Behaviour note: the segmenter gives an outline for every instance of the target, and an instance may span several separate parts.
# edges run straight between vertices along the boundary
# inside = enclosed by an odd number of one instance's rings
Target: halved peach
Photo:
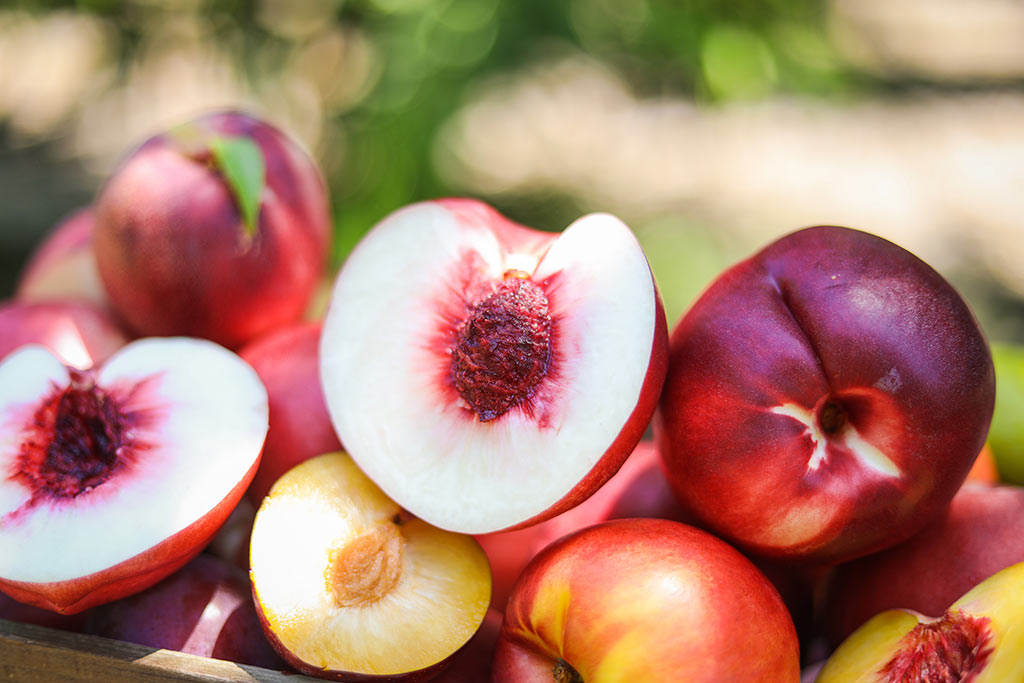
[[[484,552],[472,537],[441,530],[408,515],[373,484],[346,454],[334,453],[314,457],[289,470],[276,482],[258,510],[251,539],[250,572],[257,609],[269,641],[288,663],[303,673],[335,680],[360,680],[373,676],[419,680],[430,678],[474,635],[486,615],[491,591],[490,569]]]
[[[585,215],[559,234],[532,230],[512,222],[478,201],[450,199],[417,204],[397,211],[377,225],[356,248],[339,273],[321,338],[321,373],[329,411],[339,437],[360,467],[397,503],[432,524],[455,531],[480,534],[524,526],[552,517],[580,503],[613,475],[639,441],[651,418],[666,373],[667,329],[664,313],[646,257],[629,228],[610,214]]]
[[[85,371],[69,367],[43,346],[25,346],[0,362],[0,590],[22,602],[64,613],[72,613],[140,591],[181,567],[203,548],[239,501],[256,469],[267,428],[267,395],[254,370],[234,354],[211,342],[181,338],[139,340],[123,347],[102,365]]]

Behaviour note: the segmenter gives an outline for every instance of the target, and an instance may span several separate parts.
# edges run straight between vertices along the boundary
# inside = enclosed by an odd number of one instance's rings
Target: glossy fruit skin
[[[831,578],[825,606],[825,624],[830,640],[836,645],[874,615],[888,609],[905,608],[930,616],[941,615],[956,599],[998,571],[1024,560],[1024,488],[1015,486],[993,486],[968,482],[957,494],[946,511],[909,540],[881,552],[839,566]]]
[[[507,606],[493,664],[492,681],[550,681],[558,661],[572,666],[587,683],[610,681],[771,681],[777,683],[800,680],[798,643],[793,623],[777,592],[763,575],[737,551],[712,535],[681,523],[657,519],[625,519],[596,524],[562,538],[536,556],[519,579]]]
[[[110,313],[90,303],[82,301],[27,303],[10,301],[0,304],[0,360],[21,346],[28,344],[40,344],[57,354],[66,364],[82,369],[101,363],[127,343],[128,338]]]
[[[642,440],[620,469],[592,496],[579,505],[543,522],[516,530],[480,535],[476,537],[487,554],[492,568],[492,608],[503,610],[516,581],[531,559],[546,546],[565,535],[591,525],[613,519],[636,517],[653,517],[685,522],[691,521],[674,497],[661,470],[660,457],[652,442]]]
[[[180,570],[145,591],[93,609],[89,612],[84,632],[157,648],[168,649],[267,668],[284,668],[284,664],[264,638],[251,596],[251,589],[247,572],[211,556],[200,554]]]
[[[290,468],[311,457],[343,449],[329,418],[319,375],[319,345],[321,322],[310,322],[287,326],[246,344],[238,354],[256,370],[267,389],[270,409],[269,427],[260,466],[246,495],[257,507],[276,480]]]
[[[149,139],[122,163],[107,181],[96,202],[95,250],[100,275],[117,312],[140,334],[148,336],[183,335],[208,338],[233,349],[260,334],[301,317],[323,273],[331,234],[325,182],[314,162],[290,139],[270,124],[240,112],[226,111],[212,114]],[[223,176],[210,160],[210,141],[216,138],[247,138],[255,142],[263,153],[266,171],[256,234],[247,235],[239,208]]]
[[[678,323],[671,336],[670,367],[656,422],[656,433],[670,483],[680,500],[717,533],[755,554],[810,563],[837,562],[882,549],[905,539],[940,512],[961,485],[985,439],[994,403],[994,373],[988,346],[971,311],[952,286],[919,258],[880,237],[848,228],[821,226],[789,234],[721,275]]]

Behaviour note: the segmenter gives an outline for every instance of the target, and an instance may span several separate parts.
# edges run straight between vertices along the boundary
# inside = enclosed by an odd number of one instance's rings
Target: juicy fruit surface
[[[1024,643],[1024,634],[1019,627],[1024,611],[1024,594],[1020,589],[1024,574],[1024,563],[1019,563],[997,573],[979,584],[950,606],[940,618],[935,619],[905,610],[890,610],[875,616],[847,638],[829,658],[817,679],[820,683],[884,683],[909,680],[961,681],[973,683],[990,683],[1024,680],[1024,659],[1020,656]]]
[[[650,519],[632,519],[598,524],[561,538],[536,556],[519,579],[508,603],[494,664],[493,681],[550,680],[552,670],[560,670],[568,682],[575,671],[587,683],[627,681],[799,681],[798,646],[794,626],[776,590],[745,557],[712,535],[674,521]]]
[[[628,228],[610,216],[596,215],[581,219],[559,236],[528,230],[473,202],[448,201],[419,204],[398,211],[373,229],[350,256],[336,283],[321,342],[321,373],[331,416],[341,440],[363,470],[403,507],[433,524],[460,532],[485,533],[518,525],[548,510],[586,478],[630,424],[636,437],[599,478],[608,478],[638,439],[649,417],[636,408],[647,393],[656,394],[662,377],[648,378],[653,358],[663,351],[657,331],[664,320],[646,258]]]
[[[41,347],[29,347],[9,356],[0,367],[0,472],[0,579],[30,583],[60,582],[83,577],[124,562],[189,527],[217,506],[254,471],[267,425],[266,395],[255,373],[236,356],[209,342],[180,339],[154,339],[134,342],[121,350],[87,380],[102,394],[77,393],[79,405],[48,412],[42,401],[76,396],[75,377],[82,378]],[[55,426],[52,434],[40,432],[36,419],[42,413],[55,420],[62,415],[67,423]],[[85,455],[85,464],[73,454],[88,442],[94,450]],[[111,409],[118,419],[108,423],[104,418]]]
[[[982,445],[992,410],[994,391],[992,364],[985,341],[968,307],[940,276],[910,253],[869,233],[823,226],[791,234],[723,274],[682,319],[671,336],[670,370],[660,406],[657,428],[669,478],[682,501],[716,531],[757,553],[840,561],[904,539],[953,497]]]
[[[441,663],[470,639],[484,618],[490,595],[490,575],[485,554],[471,537],[441,531],[407,515],[362,474],[348,455],[330,454],[310,459],[289,471],[274,486],[258,511],[251,542],[251,573],[255,598],[265,626],[283,657],[307,673],[340,672],[387,675],[419,671]]]

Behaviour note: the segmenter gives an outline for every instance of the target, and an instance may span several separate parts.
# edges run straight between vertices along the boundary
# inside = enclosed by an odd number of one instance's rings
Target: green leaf
[[[219,137],[212,140],[210,147],[216,164],[224,176],[231,190],[243,219],[247,233],[250,237],[254,236],[257,230],[261,199],[265,183],[265,162],[261,148],[249,138],[241,137]]]

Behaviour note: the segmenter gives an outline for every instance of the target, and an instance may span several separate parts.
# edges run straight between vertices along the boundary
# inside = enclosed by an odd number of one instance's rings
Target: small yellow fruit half
[[[998,572],[979,584],[956,602],[940,618],[932,619],[907,610],[889,610],[875,616],[847,638],[833,654],[819,674],[818,683],[894,683],[898,681],[957,680],[985,683],[1024,681],[1024,575],[1024,562]]]
[[[254,595],[267,635],[285,659],[305,673],[343,680],[369,674],[402,677],[439,666],[469,640],[484,620],[490,597],[492,575],[484,552],[471,536],[444,531],[411,517],[389,498],[342,452],[315,457],[291,469],[276,482],[258,510],[251,539],[250,558]]]

